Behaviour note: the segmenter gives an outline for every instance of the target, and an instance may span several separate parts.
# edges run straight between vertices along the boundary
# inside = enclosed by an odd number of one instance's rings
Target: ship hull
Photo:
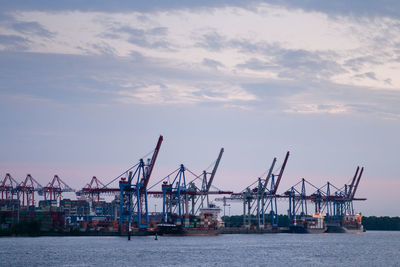
[[[335,225],[329,225],[328,228],[326,232],[329,233],[360,233],[364,232],[364,230],[363,226],[357,228],[351,227],[350,229],[350,227]]]
[[[220,232],[219,230],[215,229],[187,229],[189,230],[184,230],[184,234],[183,232],[182,236],[215,236],[219,234]]]
[[[217,229],[209,229],[205,228],[203,229],[199,228],[193,229],[195,228],[185,228],[182,226],[180,226],[172,224],[160,224],[159,226],[158,224],[158,229],[157,233],[158,235],[167,236],[214,236],[219,234],[221,230]]]
[[[292,233],[296,233],[313,234],[319,234],[324,233],[328,230],[327,229],[326,227],[322,228],[309,228],[305,227],[302,225],[293,225],[289,227],[290,232]]]
[[[351,214],[353,215],[346,214],[348,215],[344,215],[342,218],[328,217],[327,220],[327,225],[328,227],[327,232],[330,233],[361,233],[365,231],[363,226],[362,223],[362,218],[361,214]]]

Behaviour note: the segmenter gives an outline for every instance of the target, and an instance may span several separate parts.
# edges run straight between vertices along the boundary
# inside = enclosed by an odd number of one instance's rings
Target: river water
[[[286,266],[290,265],[317,266],[400,266],[400,232],[387,232],[369,231],[362,234],[250,234],[224,235],[204,237],[165,237],[159,236],[157,241],[153,236],[133,237],[129,242],[126,237],[70,237],[0,238],[0,266],[7,266],[249,266]]]

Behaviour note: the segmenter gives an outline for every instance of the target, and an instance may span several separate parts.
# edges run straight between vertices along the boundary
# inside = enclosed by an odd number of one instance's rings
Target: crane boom
[[[270,168],[264,184],[262,187],[261,192],[261,194],[264,194],[265,191],[270,178],[274,167],[277,160],[277,159],[275,156],[274,158]]]
[[[287,161],[290,154],[289,150],[286,155],[285,159],[282,166],[277,180],[273,191],[272,194],[276,194],[276,192],[278,188],[279,184],[283,174]]]
[[[359,171],[359,166],[357,166],[356,172],[353,178],[349,188],[348,194],[347,194],[349,198],[352,194],[352,193],[354,185],[355,182]]]
[[[1,187],[5,187],[7,186],[6,183],[8,179],[9,181],[9,182],[12,186],[14,182],[15,186],[19,185],[19,183],[8,173],[6,173],[6,175],[1,184]]]
[[[356,183],[354,187],[354,190],[352,192],[351,199],[353,199],[357,190],[361,177],[363,173],[364,167],[362,167]]]
[[[206,192],[208,192],[211,186],[215,175],[219,164],[222,157],[223,151],[224,153],[224,148],[221,148],[220,152],[215,164],[212,172],[206,187]]]
[[[146,190],[150,179],[151,174],[157,158],[158,154],[159,151],[163,140],[163,136],[161,134],[160,136],[155,149],[149,165],[148,168],[143,184],[143,185],[141,188],[141,190]]]

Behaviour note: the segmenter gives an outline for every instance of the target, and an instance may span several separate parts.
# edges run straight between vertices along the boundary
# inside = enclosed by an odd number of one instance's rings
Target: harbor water
[[[157,241],[154,236],[132,237],[129,242],[126,237],[38,237],[34,238],[22,237],[12,237],[0,238],[0,266],[7,266],[286,266],[290,265],[313,266],[400,266],[400,232],[369,231],[361,234],[234,234],[214,236],[182,237],[167,237],[159,236]]]

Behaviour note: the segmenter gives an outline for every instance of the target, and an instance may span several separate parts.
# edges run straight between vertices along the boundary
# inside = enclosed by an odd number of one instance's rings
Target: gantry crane
[[[75,190],[73,189],[64,182],[58,175],[54,175],[53,179],[44,187],[43,188],[44,199],[47,200],[57,200],[57,198],[61,197],[62,192],[75,192]],[[42,191],[38,193],[42,194]]]
[[[18,182],[8,173],[7,173],[4,179],[0,182],[1,198],[3,200],[11,200],[15,197],[13,196],[17,196],[17,192],[16,188],[18,184]]]
[[[43,188],[39,183],[29,174],[28,173],[24,181],[18,185],[16,189],[17,191],[18,198],[20,201],[22,197],[22,202],[21,204],[23,207],[28,206],[35,206],[35,202],[34,195],[35,192],[42,192]]]
[[[154,166],[164,137],[160,135],[152,157],[147,166],[141,158],[135,171],[129,171],[128,181],[124,178],[122,178],[119,183],[120,193],[120,227],[122,227],[124,219],[128,218],[128,227],[130,227],[132,217],[136,218],[137,227],[140,229],[145,229],[149,227],[148,206],[147,196],[148,196],[147,188],[151,175]]]
[[[101,202],[100,201],[100,193],[103,191],[100,189],[106,189],[106,186],[95,176],[93,176],[90,182],[83,188],[78,192],[77,191],[77,195],[83,194],[88,196],[91,201],[95,203]]]
[[[181,163],[180,168],[161,180],[160,182],[164,180],[162,186],[163,208],[162,218],[163,222],[171,222],[181,224],[184,216],[188,220],[189,215],[194,216],[200,209],[204,207],[204,200],[207,199],[207,207],[210,207],[209,199],[209,195],[214,194],[229,194],[233,192],[217,191],[210,191],[214,179],[225,148],[221,148],[218,156],[211,173],[203,172],[202,185],[200,190],[195,184],[194,181],[200,177],[189,170]],[[186,171],[195,176],[194,180],[188,183],[186,181]],[[165,181],[171,175],[175,173],[176,171],[176,175],[172,182]],[[196,210],[196,205],[199,200],[200,202]],[[208,180],[207,178],[207,174],[211,174]],[[191,203],[191,208],[189,208],[189,203]]]
[[[266,224],[266,217],[269,216],[271,225],[275,228],[278,224],[277,202],[277,192],[281,180],[283,176],[290,153],[288,150],[278,175],[274,175],[273,172],[277,159],[274,158],[265,179],[259,178],[249,186],[239,193],[235,193],[230,196],[231,197],[217,198],[216,201],[223,201],[225,206],[227,201],[243,201],[243,223],[245,227],[250,227],[252,223],[252,219],[255,214],[256,220],[257,218],[256,224],[259,229],[263,229]],[[258,187],[251,188],[255,183]]]

